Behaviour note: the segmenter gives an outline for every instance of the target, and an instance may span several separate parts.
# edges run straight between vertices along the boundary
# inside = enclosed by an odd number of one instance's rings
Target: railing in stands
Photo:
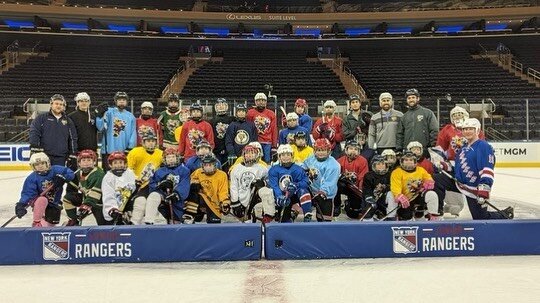
[[[510,69],[514,71],[519,71],[522,75],[523,71],[523,64],[519,62],[512,58],[510,62]]]
[[[529,67],[528,69],[527,67],[527,76],[532,79],[536,82],[540,82],[540,72],[534,69]]]
[[[358,81],[352,72],[348,67],[343,67],[343,70],[346,74],[351,79],[355,86],[356,90],[356,91],[363,100],[366,100],[367,98],[365,91],[359,83]]]
[[[501,141],[510,140],[510,138],[497,130],[491,127],[487,127],[484,131],[487,137],[490,141]]]
[[[30,129],[29,128],[25,130],[14,136],[10,138],[7,142],[17,143],[22,142],[28,142],[29,140],[29,133]]]
[[[161,94],[162,98],[168,98],[169,94],[170,94],[172,89],[178,80],[179,74],[181,74],[185,69],[185,68],[182,64],[182,66],[178,68],[173,76],[167,85],[163,90]]]

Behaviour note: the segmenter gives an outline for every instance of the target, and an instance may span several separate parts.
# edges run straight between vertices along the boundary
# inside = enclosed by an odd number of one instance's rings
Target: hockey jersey
[[[52,181],[55,175],[59,174],[65,177],[68,182],[75,178],[74,172],[70,169],[66,167],[57,165],[52,165],[50,169],[46,175],[41,175],[35,172],[30,173],[25,180],[22,189],[20,199],[18,203],[22,204],[26,204],[39,195],[53,184]],[[63,188],[58,188],[56,191],[52,190],[46,195],[51,203],[56,205],[60,205]]]
[[[299,164],[303,162],[309,157],[314,154],[314,149],[310,146],[305,146],[303,149],[299,149],[296,145],[292,144],[291,147],[293,151],[293,158],[295,163]]]
[[[279,144],[294,144],[294,135],[299,132],[303,132],[307,134],[306,141],[307,145],[312,145],[311,138],[309,135],[310,132],[305,128],[301,126],[297,126],[293,128],[286,128],[282,129],[279,133]]]
[[[189,169],[190,173],[194,172],[197,169],[201,167],[201,159],[197,156],[195,156],[190,158],[185,162],[185,166]],[[219,169],[221,169],[222,165],[220,161],[217,158],[216,161],[216,167]]]
[[[383,175],[370,171],[364,176],[362,190],[363,188],[364,197],[373,197],[376,201],[383,197],[386,192],[390,191],[390,171]]]
[[[299,117],[299,126],[304,127],[307,131],[308,134],[311,133],[313,125],[313,119],[307,114],[300,114]]]
[[[306,159],[306,160],[303,164],[304,167],[310,170],[314,170],[316,176],[311,183],[311,187],[313,194],[315,194],[320,191],[325,191],[327,198],[332,199],[336,196],[338,187],[337,185],[340,174],[340,166],[338,162],[330,155],[326,160],[322,161],[317,160],[315,156],[313,155]]]
[[[463,140],[463,136],[461,130],[457,128],[451,123],[444,126],[438,134],[436,146],[441,146],[446,153],[448,160],[454,160],[456,155],[456,151],[454,147],[457,141]],[[481,130],[479,134],[479,139],[486,139],[484,134]]]
[[[455,172],[455,177],[458,182],[458,189],[465,195],[472,198],[477,198],[477,188],[479,184],[484,184],[492,187],[494,180],[494,168],[496,160],[492,146],[484,140],[476,140],[473,144],[464,146],[457,155],[454,168]]]
[[[423,182],[427,180],[433,180],[431,176],[424,168],[417,166],[414,171],[408,172],[399,167],[392,171],[390,185],[391,183],[391,191],[395,198],[396,197],[401,194],[403,194],[410,200],[412,200],[418,196],[421,192],[423,186]]]
[[[72,181],[76,184],[85,192],[83,200],[83,203],[94,207],[98,206],[102,206],[102,189],[101,189],[103,177],[104,177],[105,173],[100,167],[96,167],[86,175],[85,175],[80,171],[76,174],[76,178]]]
[[[229,184],[226,173],[218,169],[213,175],[205,175],[200,167],[191,174],[191,183],[199,183],[202,189],[199,193],[205,201],[206,205],[216,216],[221,217],[220,204],[225,203],[230,204],[229,193]]]
[[[137,179],[141,179],[143,172],[152,174],[161,166],[162,160],[162,156],[163,152],[159,149],[155,149],[153,153],[149,154],[143,147],[136,147],[128,153],[127,158],[127,162],[128,166],[136,175]]]
[[[121,111],[116,107],[107,110],[103,118],[96,118],[96,124],[99,131],[104,132],[101,148],[101,154],[109,154],[115,151],[124,151],[128,149],[133,149],[136,145],[136,123],[134,115],[125,109]]]
[[[276,117],[273,111],[266,109],[259,111],[255,108],[252,108],[247,111],[246,120],[249,121],[254,122],[258,133],[258,141],[262,144],[269,144],[273,147],[277,146],[278,142],[278,138]]]
[[[142,146],[142,139],[145,135],[152,134],[157,137],[157,144],[162,147],[163,143],[163,138],[161,128],[156,118],[151,118],[145,119],[140,117],[136,119],[137,141],[137,146]]]
[[[227,153],[229,155],[233,155],[240,156],[244,147],[251,142],[257,141],[258,137],[257,131],[256,127],[254,123],[250,121],[233,121],[229,126],[226,133],[225,141]]]
[[[244,159],[243,156],[241,156],[237,158],[234,163],[229,169],[229,174],[230,174],[235,166],[242,164]],[[259,159],[257,163],[257,164],[262,166],[268,169],[268,164],[261,159]]]
[[[335,145],[340,142],[344,140],[343,127],[343,122],[341,118],[337,116],[334,116],[330,119],[324,116],[322,118],[318,119],[315,123],[313,127],[312,133],[314,140],[321,138],[325,138],[329,140],[332,145],[332,149],[334,149]]]
[[[135,189],[135,182],[136,178],[135,175],[131,169],[127,169],[119,178],[110,171],[107,172],[103,178],[102,183],[102,190],[103,212],[104,218],[110,222],[113,218],[109,215],[109,211],[113,209],[122,210]]]
[[[243,164],[235,165],[230,174],[230,189],[231,201],[239,201],[243,206],[248,207],[251,197],[252,184],[255,180],[262,179],[266,178],[268,174],[268,169],[264,166],[257,163],[250,166],[246,166]]]
[[[368,172],[369,168],[367,160],[363,156],[359,155],[357,158],[352,161],[349,160],[347,156],[340,157],[337,161],[341,167],[341,174],[348,178],[356,179],[356,184],[359,189],[362,189],[364,175]]]
[[[179,144],[179,153],[183,155],[186,160],[191,157],[196,155],[196,146],[203,140],[208,141],[210,145],[214,148],[214,134],[211,125],[207,122],[202,120],[197,122],[192,120],[190,120],[183,124]]]
[[[287,185],[291,182],[296,185],[298,189],[309,190],[309,180],[307,175],[304,169],[300,166],[296,164],[292,164],[289,168],[281,165],[275,165],[270,168],[268,174],[268,182],[274,193],[274,197],[279,197],[284,195],[287,188]]]
[[[166,110],[161,112],[159,117],[157,121],[160,125],[160,127],[163,132],[163,143],[171,145],[176,145],[179,143],[175,137],[175,132],[176,128],[182,125],[181,121],[180,116],[181,111],[179,110],[173,113]]]
[[[422,157],[418,162],[417,164],[418,166],[423,168],[431,175],[435,174],[434,173],[434,167],[432,162],[428,159],[424,157]]]
[[[217,115],[211,122],[212,127],[214,132],[214,143],[215,145],[214,150],[214,154],[219,155],[226,150],[226,146],[225,139],[227,131],[229,127],[235,118],[228,115]]]

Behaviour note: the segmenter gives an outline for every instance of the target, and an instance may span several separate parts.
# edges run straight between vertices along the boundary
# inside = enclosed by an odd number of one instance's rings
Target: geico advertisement
[[[28,144],[6,144],[4,145],[0,145],[0,165],[4,165],[15,164],[19,165],[24,164],[28,164],[30,156],[30,148]]]

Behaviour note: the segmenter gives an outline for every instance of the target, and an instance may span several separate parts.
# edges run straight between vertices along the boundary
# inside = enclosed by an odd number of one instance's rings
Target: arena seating
[[[259,2],[254,1],[234,0],[208,0],[207,7],[207,11],[215,12],[219,12],[223,11],[228,12],[265,12],[267,11],[273,13],[277,12],[286,13],[314,13],[321,12],[322,8],[319,0],[301,0],[297,1],[281,0],[271,0]]]
[[[65,4],[72,5],[88,6],[97,7],[106,7],[139,8],[166,10],[191,10],[195,1],[193,0],[162,0],[158,1],[140,0],[67,0]]]
[[[279,99],[293,101],[300,96],[312,102],[317,102],[326,98],[339,99],[346,97],[346,93],[338,76],[329,69],[320,63],[306,62],[306,51],[282,50],[231,50],[223,50],[224,57],[222,62],[209,62],[197,70],[189,79],[181,94],[182,98],[193,99],[214,99],[221,97],[232,99],[247,99],[251,100],[254,94],[261,91],[266,92],[264,84],[272,84],[274,88],[273,94],[277,95]]]

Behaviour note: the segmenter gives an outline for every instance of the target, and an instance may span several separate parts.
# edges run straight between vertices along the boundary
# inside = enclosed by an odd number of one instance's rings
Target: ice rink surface
[[[0,266],[0,302],[156,302],[374,302],[540,302],[540,256],[503,256],[496,257],[414,258],[317,260],[309,261],[254,261],[232,262],[69,265],[15,266]],[[516,219],[540,219],[540,168],[496,168],[492,202],[498,207],[503,208],[510,205],[516,208]],[[4,222],[14,214],[14,203],[18,200],[23,181],[28,172],[0,172],[0,223]],[[28,215],[21,220],[17,219],[8,226],[29,226],[31,221]],[[471,218],[466,208],[459,219]]]

